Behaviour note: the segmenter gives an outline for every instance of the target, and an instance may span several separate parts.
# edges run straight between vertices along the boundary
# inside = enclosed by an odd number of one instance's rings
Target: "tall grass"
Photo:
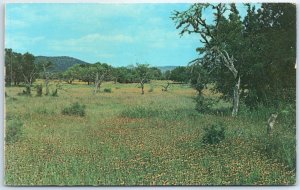
[[[23,89],[17,87],[7,88],[8,94],[6,108],[8,117],[18,115],[21,122],[23,131],[21,140],[16,143],[5,145],[5,185],[159,185],[281,185],[294,184],[296,173],[294,169],[295,133],[293,122],[295,119],[293,114],[282,114],[278,116],[278,122],[275,126],[273,138],[266,139],[266,121],[273,110],[266,109],[256,112],[242,109],[239,116],[235,118],[225,114],[198,113],[195,109],[195,103],[193,98],[197,93],[190,88],[175,86],[167,93],[155,90],[142,96],[134,84],[117,84],[120,88],[112,93],[101,93],[94,95],[91,91],[91,87],[84,84],[75,83],[74,85],[63,84],[59,97],[43,96],[38,98],[23,96],[18,96],[16,101],[11,100]],[[219,122],[226,126],[226,138],[215,144],[202,144],[202,138],[205,133],[205,127]],[[85,117],[68,116],[61,114],[61,110],[75,102],[80,102],[80,105],[85,105]],[[114,83],[104,83],[102,87],[115,89]],[[225,102],[215,107],[225,107]],[[275,145],[273,149],[267,143]]]

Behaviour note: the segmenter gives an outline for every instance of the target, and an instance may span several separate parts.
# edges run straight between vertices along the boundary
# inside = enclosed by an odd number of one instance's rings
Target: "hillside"
[[[36,56],[35,59],[36,57],[35,61],[38,62],[45,60],[50,61],[55,65],[53,69],[55,71],[65,71],[70,67],[76,64],[89,64],[86,62],[72,57],[66,56],[56,56],[52,57],[44,56]]]
[[[55,56],[51,57],[47,56],[36,56],[35,58],[35,62],[37,63],[44,60],[49,61],[50,61],[55,65],[53,69],[53,71],[61,71],[61,72],[65,71],[70,67],[76,64],[90,64],[86,62],[79,59],[67,56]],[[176,68],[178,66],[154,66],[161,70],[163,73],[169,70],[170,71]]]
[[[162,71],[160,72],[164,72],[163,73],[169,70],[170,71],[176,68],[178,66],[158,66],[156,67]]]

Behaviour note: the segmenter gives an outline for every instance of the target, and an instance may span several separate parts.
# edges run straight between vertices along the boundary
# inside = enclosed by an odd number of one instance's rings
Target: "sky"
[[[154,66],[185,66],[192,60],[199,56],[195,49],[201,45],[199,38],[196,34],[187,35],[180,36],[175,24],[171,17],[174,10],[180,11],[188,9],[191,4],[92,4],[30,3],[11,3],[6,5],[5,30],[5,48],[11,48],[16,52],[22,53],[29,52],[36,56],[40,55],[47,56],[69,56],[80,59],[89,63],[101,62],[116,66],[124,66],[131,65],[136,63],[147,64]],[[209,19],[213,19],[209,10],[203,15]],[[245,9],[239,9],[242,16],[246,13]],[[241,3],[238,7],[242,7]]]

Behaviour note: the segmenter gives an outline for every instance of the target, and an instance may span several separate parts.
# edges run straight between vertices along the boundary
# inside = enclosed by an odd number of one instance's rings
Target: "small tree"
[[[81,68],[79,64],[76,64],[66,70],[63,74],[63,77],[65,81],[69,84],[73,84],[72,83],[75,79],[79,79],[80,77],[80,70]]]
[[[168,80],[166,85],[160,85],[163,87],[162,90],[162,91],[166,91],[164,92],[168,91],[169,86],[170,88],[171,82],[169,81]]]
[[[30,94],[31,94],[31,90],[32,84],[34,81],[39,71],[39,67],[34,63],[35,58],[32,54],[28,53],[25,53],[22,57],[22,64],[20,64],[20,69],[25,82],[27,87],[27,93]]]
[[[135,68],[136,76],[136,77],[138,80],[142,91],[141,94],[144,94],[144,84],[149,81],[152,77],[152,73],[153,74],[151,69],[150,69],[148,64],[138,64],[137,62],[137,67]]]
[[[49,95],[49,81],[52,75],[52,72],[51,74],[50,69],[54,66],[52,62],[44,60],[37,64],[39,65],[38,66],[42,69],[40,69],[42,72],[42,77],[44,78],[45,82],[46,91],[45,95]]]
[[[95,78],[94,83],[95,81],[95,87],[94,92],[95,94],[99,92],[102,82],[109,79],[110,75],[111,77],[112,68],[111,66],[105,63],[101,64],[102,63],[96,63],[92,66],[91,73]]]

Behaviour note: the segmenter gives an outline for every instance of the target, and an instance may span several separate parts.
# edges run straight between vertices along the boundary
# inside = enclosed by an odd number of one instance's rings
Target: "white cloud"
[[[130,36],[125,35],[121,34],[113,35],[108,35],[94,34],[90,34],[85,36],[84,36],[78,39],[72,39],[71,41],[74,43],[81,43],[88,42],[86,43],[94,42],[92,43],[99,42],[114,42],[125,43],[129,43],[133,42],[133,38]]]
[[[31,48],[29,47],[33,47],[35,44],[44,42],[45,40],[46,39],[42,36],[31,37],[27,36],[14,35],[6,34],[5,43],[5,47],[15,49],[17,49],[21,51],[29,51],[27,50]]]

